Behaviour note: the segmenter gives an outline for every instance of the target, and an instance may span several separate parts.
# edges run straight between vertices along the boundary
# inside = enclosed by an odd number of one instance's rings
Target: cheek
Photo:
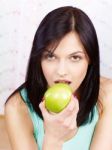
[[[79,67],[77,71],[77,75],[81,78],[82,78],[82,81],[85,77],[87,72],[88,66],[89,65],[83,65]]]
[[[46,79],[48,83],[51,78],[53,74],[53,70],[52,66],[48,67],[50,66],[45,63],[43,62],[42,61],[41,65],[44,76]]]
[[[41,67],[42,65],[42,70],[45,77],[46,78],[47,77],[49,73],[49,68],[48,70],[47,64],[46,66],[43,62],[42,64]]]
[[[76,70],[75,68],[74,77],[73,75],[74,81],[75,83],[73,84],[77,87],[75,88],[78,88],[84,79],[86,75],[88,67],[88,64],[80,64],[80,66],[77,66]]]

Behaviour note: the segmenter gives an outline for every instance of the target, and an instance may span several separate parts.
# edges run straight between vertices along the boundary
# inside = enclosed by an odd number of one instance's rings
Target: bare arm
[[[29,116],[27,108],[23,101],[22,102],[21,98],[19,94],[16,94],[10,99],[9,100],[5,107],[5,112],[6,124],[9,137],[11,144],[13,150],[26,150],[24,149],[31,150],[38,150],[37,145],[34,138],[33,133],[33,127],[32,122]],[[55,115],[50,115],[44,107],[44,104],[41,104],[41,110],[44,116],[44,121],[45,133],[42,150],[52,150],[50,149],[57,150],[62,150],[63,143],[68,139],[72,138],[76,133],[77,129],[76,120],[74,120],[74,116],[76,118],[78,110],[78,100],[71,99],[73,100],[71,102],[66,109],[59,114]]]
[[[33,134],[33,125],[28,112],[27,107],[23,101],[22,101],[20,96],[18,93],[11,98],[9,100],[5,106],[5,116],[6,126],[10,142],[12,150],[38,150],[38,147],[36,142],[35,141]],[[51,150],[49,149],[58,150],[62,150],[62,144],[59,143],[61,142],[57,142],[53,137],[48,136],[47,137],[45,133],[44,139],[43,146],[42,150]]]
[[[100,118],[96,127],[95,132],[93,138],[93,139],[90,150],[100,150],[98,149],[105,150],[112,150],[112,81],[110,80],[104,80],[100,92],[100,99],[102,99],[102,112]]]
[[[63,144],[66,141],[70,139],[74,136],[76,135],[77,131],[77,126],[76,119],[79,108],[78,100],[72,96],[71,100],[68,106],[61,112],[56,114],[52,114],[48,112],[45,108],[45,104],[44,101],[39,105],[42,112],[42,113],[44,120],[44,125],[45,133],[43,145],[43,150],[52,150],[50,149],[57,150],[62,150]]]
[[[111,114],[108,112],[103,112],[101,117],[96,127],[95,133],[93,139],[90,150],[100,150],[98,149],[105,150],[111,150],[112,148],[112,120],[111,122],[112,118],[112,112],[111,110]]]
[[[19,94],[17,94],[10,98],[5,107],[5,115],[6,125],[10,141],[12,149],[13,150],[33,150],[38,150],[37,145],[34,139],[33,134],[33,126],[28,114],[26,107],[25,109],[25,104],[23,104],[22,100],[20,98]]]

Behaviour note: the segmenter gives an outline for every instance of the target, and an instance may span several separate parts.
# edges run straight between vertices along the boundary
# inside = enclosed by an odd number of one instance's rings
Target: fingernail
[[[44,100],[44,96],[42,99],[42,103]]]
[[[74,99],[77,100],[78,100],[77,96],[74,96]]]

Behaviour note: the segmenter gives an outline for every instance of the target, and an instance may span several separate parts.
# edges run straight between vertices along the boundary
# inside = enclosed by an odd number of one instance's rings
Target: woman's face
[[[44,52],[42,57],[41,64],[43,72],[44,75],[48,84],[48,86],[52,86],[53,84],[61,82],[62,83],[66,83],[70,85],[74,93],[77,90],[84,79],[86,75],[88,67],[89,62],[88,57],[81,42],[77,33],[75,32],[70,32],[62,39],[57,47],[53,53],[50,53],[51,50],[49,48],[49,50]]]

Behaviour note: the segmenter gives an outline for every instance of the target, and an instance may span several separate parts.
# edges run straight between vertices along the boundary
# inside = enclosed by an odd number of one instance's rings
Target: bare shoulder
[[[103,86],[107,86],[105,87],[109,86],[108,87],[112,86],[112,79],[105,77],[101,76],[100,79],[101,83],[100,81],[102,87]]]
[[[111,108],[112,110],[112,79],[107,78],[105,77],[101,77],[100,80],[100,88],[99,99],[100,99],[103,106],[103,108],[107,108],[107,109]]]
[[[112,94],[112,79],[107,78],[105,77],[101,77],[100,80],[100,93],[102,94],[106,94],[104,95],[108,96]]]
[[[26,105],[22,99],[18,91],[17,93],[16,93],[9,98],[5,106],[5,110],[8,111],[22,111],[23,109],[23,112],[28,109],[25,108],[27,108]]]
[[[25,150],[23,149],[33,150],[31,149],[37,150],[37,145],[34,138],[33,133],[33,125],[31,119],[29,115],[28,110],[26,105],[22,99],[19,93],[17,93],[10,97],[5,106],[5,114],[6,126],[8,133],[12,148],[12,149],[17,150]]]
[[[25,105],[18,91],[17,93],[16,93],[10,97],[5,105],[5,109],[7,113],[7,110],[10,114],[10,111],[19,111],[19,109],[22,109],[20,108],[25,107]]]
[[[31,120],[29,116],[28,110],[26,105],[22,99],[19,93],[20,92],[14,94],[14,95],[10,97],[5,106],[5,115],[6,119],[10,120],[11,121],[15,120],[16,123],[17,120],[21,122],[23,119],[25,123],[26,122],[29,128],[31,129],[33,128]]]

